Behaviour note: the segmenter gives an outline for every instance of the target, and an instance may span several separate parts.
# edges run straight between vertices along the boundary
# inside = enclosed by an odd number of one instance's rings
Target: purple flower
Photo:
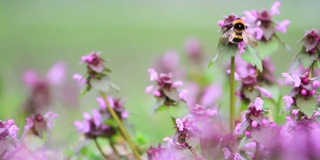
[[[19,129],[14,123],[14,120],[10,119],[11,120],[1,121],[0,119],[0,155],[0,159],[7,159],[9,156],[11,152],[13,152],[17,145],[19,141],[17,138],[16,134]]]
[[[86,88],[85,89],[82,93],[83,94],[90,90],[93,88],[103,91],[107,91],[111,88],[116,89],[114,90],[119,90],[119,89],[116,85],[111,82],[109,75],[108,75],[111,70],[106,67],[104,63],[109,61],[110,60],[105,60],[100,57],[100,52],[91,52],[90,54],[86,55],[81,58],[81,61],[87,65],[87,71],[86,76],[82,76],[82,75],[77,73],[73,75],[73,79],[75,79],[78,83],[78,85],[82,85],[86,84]]]
[[[194,38],[191,38],[186,41],[185,46],[186,52],[189,58],[192,62],[193,63],[199,66],[201,66],[201,64],[202,64],[205,57],[204,58],[204,54],[202,50],[202,47],[198,39]]]
[[[301,85],[301,81],[300,76],[295,74],[291,76],[290,74],[286,73],[282,73],[282,77],[283,76],[286,78],[285,81],[287,84],[291,84],[295,87],[299,87]]]
[[[167,51],[162,55],[156,58],[154,64],[155,64],[154,66],[155,68],[158,72],[167,74],[171,73],[178,77],[180,77],[184,75],[184,71],[183,70],[179,65],[180,58],[178,53],[174,51]]]
[[[120,99],[121,98],[116,98],[109,96],[108,99],[110,105],[114,110],[120,119],[127,118],[129,117],[129,113],[124,106],[124,100]],[[108,109],[107,108],[106,104],[102,97],[99,97],[96,99],[100,107],[100,112],[110,114]]]
[[[320,31],[315,29],[307,31],[306,32],[304,38],[302,39],[303,45],[305,49],[305,51],[311,53],[309,52],[314,52],[316,49],[316,47],[320,48],[320,43],[319,45],[320,39]]]
[[[7,138],[11,138],[18,141],[17,139],[16,132],[20,129],[14,124],[14,120],[10,119],[11,120],[3,121],[0,120],[0,141],[2,143],[1,141],[5,141]]]
[[[218,23],[218,24],[221,28],[223,31],[224,32],[225,32],[232,28],[233,24],[232,23],[238,18],[234,15],[232,14],[230,15],[223,20],[219,20]]]
[[[283,97],[283,99],[285,102],[286,108],[291,108],[292,104],[294,103],[294,99],[290,96],[287,95]]]
[[[46,132],[48,135],[52,128],[56,118],[59,115],[50,111],[43,116],[42,114],[36,114],[29,116],[31,117],[26,118],[26,121],[27,123],[24,128],[25,129],[23,135],[26,136],[26,134],[31,134],[37,136],[41,138],[43,137],[43,133]]]
[[[236,56],[236,60],[235,65],[237,66],[235,72],[235,79],[239,81],[241,81],[241,85],[237,91],[237,95],[241,97],[242,100],[244,100],[249,103],[249,102],[253,102],[257,97],[262,96],[269,98],[273,97],[271,93],[267,90],[261,86],[260,82],[258,80],[259,71],[251,64],[243,60],[240,56]],[[228,68],[227,72],[231,71]]]
[[[23,77],[25,84],[29,86],[31,88],[31,92],[27,100],[24,105],[25,112],[28,114],[33,114],[38,112],[42,112],[44,110],[48,107],[49,107],[54,97],[52,94],[52,89],[51,87],[55,86],[55,87],[63,84],[65,73],[66,75],[66,65],[62,62],[58,62],[52,66],[45,77],[41,77],[36,71],[29,69],[31,70],[26,70],[23,75]]]
[[[88,54],[89,55],[82,56],[81,60],[83,61],[81,62],[87,63],[90,68],[94,71],[100,73],[104,70],[104,66],[103,62],[106,60],[103,60],[100,56],[101,53],[99,52],[92,52]]]
[[[92,117],[89,113],[85,113],[83,114],[84,120],[80,121],[78,120],[73,122],[78,131],[86,136],[86,138],[93,139],[97,138],[98,137],[110,138],[114,135],[116,134],[116,130],[114,127],[104,124],[104,121],[110,117],[111,116],[105,116],[105,114],[100,112],[99,110],[94,109],[92,112]]]
[[[311,30],[307,31],[306,30],[305,35],[301,41],[299,41],[303,43],[303,45],[301,49],[297,54],[295,57],[295,63],[300,64],[302,64],[304,68],[309,68],[313,65],[318,61],[319,61],[320,49],[320,30],[314,29]],[[315,74],[317,74],[318,70],[315,71]]]
[[[256,11],[258,10],[246,11],[245,10],[245,15],[250,26],[248,30],[255,35],[258,40],[269,41],[270,41],[275,34],[276,30],[280,32],[286,32],[287,27],[290,23],[290,21],[289,20],[285,20],[278,23],[272,20],[272,16],[280,14],[279,7],[282,3],[278,1],[276,1],[268,12],[268,10]],[[261,32],[262,30],[263,34],[262,36]]]
[[[147,149],[146,152],[148,156],[148,160],[160,160],[160,158],[164,153],[166,149],[167,148],[162,147],[160,143],[157,147],[152,147],[152,146]]]
[[[161,73],[159,76],[158,73],[153,69],[151,68],[147,70],[150,74],[150,81],[156,81],[156,85],[152,85],[148,86],[145,90],[147,92],[152,92],[155,97],[157,98],[158,102],[156,109],[161,106],[163,105],[168,106],[173,106],[177,105],[178,102],[183,101],[184,101],[185,97],[185,90],[178,90],[178,86],[179,87],[184,85],[182,81],[173,81],[172,79],[172,75],[170,72],[169,74]]]
[[[287,27],[290,23],[290,21],[288,20],[284,20],[280,22],[275,26],[275,29],[279,31],[279,32],[286,33],[287,29]]]
[[[246,44],[243,40],[242,42],[238,43],[238,49],[240,54],[244,53],[245,51]]]

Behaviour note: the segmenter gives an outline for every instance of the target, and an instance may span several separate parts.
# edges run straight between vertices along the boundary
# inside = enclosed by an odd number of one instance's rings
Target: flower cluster
[[[290,92],[290,94],[283,97],[284,100],[286,105],[286,110],[291,110],[293,115],[297,116],[300,110],[303,114],[304,114],[309,118],[313,115],[315,108],[316,110],[317,103],[316,96],[316,92],[320,85],[320,82],[314,78],[310,78],[308,72],[306,74],[300,75],[295,74],[291,75],[287,73],[282,73],[282,75],[286,78],[285,81],[288,84],[292,84],[293,88]]]
[[[97,101],[100,107],[99,109],[94,109],[92,110],[92,114],[91,116],[88,112],[83,113],[84,120],[80,121],[75,121],[74,124],[77,128],[78,131],[82,133],[87,137],[85,138],[94,139],[100,137],[106,138],[110,138],[115,135],[117,134],[117,127],[112,122],[113,120],[107,108],[107,106],[103,98],[99,97],[98,96]],[[126,118],[130,115],[129,114],[126,110],[123,105],[123,101],[120,99],[116,99],[112,97],[108,97],[108,100],[111,106],[115,111],[116,113],[121,119]],[[104,122],[106,122],[109,121],[108,125]]]
[[[23,107],[28,116],[29,115],[41,112],[47,111],[48,107],[49,107],[53,100],[53,97],[52,86],[56,86],[61,85],[64,79],[64,77],[66,73],[66,65],[62,62],[58,62],[52,66],[45,77],[41,77],[36,71],[30,69],[25,71],[23,75],[23,79],[26,85],[30,87],[31,89],[31,93]]]
[[[264,63],[266,65],[264,65],[266,69],[264,72],[259,72],[259,70],[251,64],[244,61],[240,56],[236,56],[236,65],[237,67],[235,73],[235,79],[239,81],[241,81],[241,85],[237,92],[237,95],[244,101],[248,102],[253,102],[256,98],[261,96],[269,98],[273,97],[271,93],[266,89],[261,86],[261,85],[263,81],[270,82],[273,80],[272,77],[272,73],[269,71],[273,69],[270,66],[270,64]],[[226,71],[230,73],[230,68]]]
[[[263,109],[264,101],[259,97],[255,99],[255,101],[250,103],[247,110],[242,113],[244,116],[244,120],[243,122],[238,124],[238,126],[235,131],[237,134],[242,133],[240,134],[244,133],[246,136],[251,137],[251,132],[255,130],[258,130],[262,128],[270,125],[270,123],[265,115],[268,113],[267,111]]]
[[[206,148],[217,147],[223,138],[221,133],[224,130],[218,124],[216,120],[218,114],[217,110],[213,108],[209,108],[199,105],[195,105],[190,109],[190,113],[183,117],[175,119],[175,125],[176,133],[171,137],[165,137],[163,140],[167,142],[167,147],[163,147],[159,145],[158,147],[150,147],[147,152],[149,159],[157,158],[162,157],[160,159],[164,157],[168,158],[169,157],[175,159],[181,158],[192,159],[201,159],[205,157],[214,157],[221,153],[219,153],[214,150],[204,149],[200,153],[195,149],[199,147]],[[187,149],[190,152],[186,152]]]
[[[53,112],[49,111],[43,117],[43,115],[39,113],[29,116],[31,117],[26,118],[26,122],[27,122],[24,128],[24,135],[23,137],[27,135],[27,134],[31,134],[37,136],[41,138],[43,138],[43,133],[46,132],[49,137],[50,135],[50,131],[52,128],[56,118],[59,115]]]
[[[148,86],[145,90],[146,93],[152,92],[155,97],[156,97],[158,102],[157,103],[155,107],[155,110],[162,106],[167,106],[167,107],[171,106],[175,106],[181,101],[185,101],[184,97],[187,91],[185,90],[178,90],[178,87],[182,86],[185,84],[181,81],[173,81],[172,79],[173,77],[171,73],[166,74],[164,73],[159,74],[152,68],[147,71],[150,73],[150,81],[156,81],[156,85],[152,85]]]
[[[81,58],[82,63],[85,63],[87,66],[87,72],[84,76],[78,73],[73,75],[73,78],[78,81],[78,85],[86,85],[86,87],[83,93],[89,91],[92,87],[103,91],[107,91],[111,88],[109,87],[119,90],[117,86],[110,81],[109,75],[108,75],[111,70],[106,67],[104,63],[109,61],[110,60],[105,60],[100,57],[100,52],[91,52],[90,54],[86,55]]]
[[[276,36],[276,31],[284,33],[287,31],[287,27],[290,23],[290,21],[288,20],[284,20],[280,22],[276,22],[272,20],[272,16],[280,14],[279,7],[282,3],[278,1],[276,1],[272,6],[270,10],[265,10],[259,11],[255,10],[247,11],[245,12],[246,20],[250,25],[249,30],[256,38],[256,39],[267,42],[268,41],[272,40],[272,38]]]
[[[16,141],[17,143],[18,141],[16,134],[19,129],[14,123],[14,120],[10,119],[11,120],[3,121],[0,120],[0,145],[1,143],[0,150],[0,159],[6,159],[6,158],[10,152],[12,152],[16,145]]]
[[[303,44],[303,46],[300,51],[296,56],[295,58],[298,63],[300,63],[306,68],[307,68],[313,65],[314,63],[319,61],[320,49],[320,31],[315,29],[311,29],[313,30],[306,31],[305,34],[305,35],[301,41]]]

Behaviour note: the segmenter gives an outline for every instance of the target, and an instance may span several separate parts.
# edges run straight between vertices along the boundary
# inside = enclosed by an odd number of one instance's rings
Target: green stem
[[[95,144],[97,147],[99,151],[104,158],[109,159],[109,158],[103,151],[97,140],[97,138],[92,139],[94,140]]]
[[[256,145],[255,154],[255,160],[260,160],[260,143],[256,141]]]
[[[190,146],[188,146],[188,148],[195,157],[196,158],[198,158],[198,155],[195,149]]]
[[[117,150],[113,141],[111,138],[107,138],[109,139],[109,142],[113,152],[114,152],[118,159],[119,155],[120,156],[118,151]]]
[[[174,128],[176,125],[176,119],[175,118],[171,116],[171,120],[172,120]]]
[[[312,78],[313,77],[314,67],[316,61],[314,61],[310,67],[309,74],[309,78]]]
[[[230,132],[232,133],[234,131],[235,125],[235,79],[234,75],[235,71],[235,57],[233,57],[235,56],[231,57],[231,64],[230,81]]]
[[[137,160],[142,160],[138,151],[132,141],[128,133],[124,127],[121,121],[118,116],[114,110],[111,106],[107,98],[107,96],[105,92],[101,91],[100,92],[100,93],[105,102],[110,113],[112,117],[116,122],[119,127],[120,130],[133,152]]]

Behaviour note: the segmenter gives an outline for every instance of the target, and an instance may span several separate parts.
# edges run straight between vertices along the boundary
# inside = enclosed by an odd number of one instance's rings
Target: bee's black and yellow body
[[[243,20],[239,18],[237,19],[233,22],[233,26],[235,34],[236,34],[233,40],[232,41],[236,43],[239,43],[243,41],[243,37],[242,34],[244,31],[246,27],[245,28],[245,24]]]
[[[257,40],[247,31],[247,27],[245,22],[240,18],[237,18],[237,19],[233,21],[232,26],[230,29],[223,33],[223,34],[220,39],[220,42],[228,44],[230,43],[237,44],[244,41],[247,44],[254,48],[258,46]]]

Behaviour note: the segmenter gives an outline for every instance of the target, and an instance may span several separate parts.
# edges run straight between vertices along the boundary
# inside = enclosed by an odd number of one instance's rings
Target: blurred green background
[[[145,87],[150,84],[147,69],[153,65],[152,63],[155,56],[163,53],[168,50],[177,50],[184,63],[185,55],[184,44],[187,38],[196,37],[201,41],[205,51],[213,57],[220,35],[217,21],[223,19],[223,15],[236,14],[241,15],[244,10],[259,9],[269,9],[275,1],[255,1],[251,0],[237,1],[181,0],[177,1],[167,0],[158,1],[138,0],[133,1],[127,0],[119,1],[87,0],[56,0],[52,1],[38,0],[19,1],[15,0],[0,0],[0,66],[0,120],[12,118],[18,121],[19,127],[22,128],[24,121],[18,113],[29,91],[22,81],[22,74],[25,69],[34,68],[44,75],[51,65],[60,60],[66,62],[68,66],[68,79],[75,84],[71,77],[74,72],[84,73],[85,67],[79,65],[81,56],[92,51],[102,51],[102,57],[112,59],[108,66],[113,70],[112,77],[113,81],[121,88],[121,92],[112,94],[125,98],[127,108],[131,112],[130,121],[135,125],[136,129],[142,131],[149,139],[150,144],[161,142],[163,137],[169,136],[174,132],[168,115],[164,112],[155,115],[150,113],[155,100],[151,95],[144,93]],[[273,18],[277,21],[288,19],[292,22],[288,28],[287,34],[278,34],[282,39],[290,45],[292,52],[287,51],[284,47],[280,47],[277,53],[272,56],[277,68],[277,74],[279,78],[281,72],[286,71],[293,56],[301,46],[296,44],[299,39],[303,37],[305,29],[320,28],[320,0],[314,0],[303,1],[297,0],[285,0],[280,7],[281,15]],[[77,119],[82,119],[81,115],[82,111],[88,111],[99,106],[95,101],[96,93],[91,92],[80,100],[80,107],[74,106],[66,110],[59,108],[60,117],[57,121],[54,132],[68,138],[76,139],[78,137],[72,122]]]

